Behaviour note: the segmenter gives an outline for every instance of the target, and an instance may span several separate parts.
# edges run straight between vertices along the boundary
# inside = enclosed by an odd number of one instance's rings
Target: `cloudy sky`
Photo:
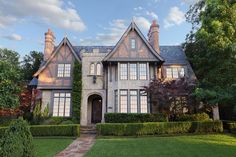
[[[185,16],[184,16],[190,5],[198,0],[67,0],[0,0],[0,48],[8,48],[17,51],[23,56],[33,50],[39,51],[43,51],[44,35],[48,28],[52,29],[56,37],[56,45],[60,42],[65,34],[74,45],[113,45],[118,41],[122,34],[133,19],[146,37],[152,19],[157,19],[160,26],[160,45],[175,45],[183,43],[186,35],[190,30],[191,25],[185,22]]]

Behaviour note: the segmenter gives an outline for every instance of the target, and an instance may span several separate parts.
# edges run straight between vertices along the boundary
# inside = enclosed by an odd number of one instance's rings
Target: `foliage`
[[[41,62],[42,64],[43,58],[43,54],[42,52],[32,51],[31,51],[29,55],[25,55],[22,62],[22,67],[23,79],[25,80],[29,80],[27,81],[31,80],[34,74],[39,69]]]
[[[82,66],[80,62],[76,60],[74,64],[74,69],[73,74],[74,74],[73,78],[72,95],[72,118],[74,122],[79,123],[80,121],[80,113],[81,103],[82,87]]]
[[[32,140],[32,136],[28,126],[27,122],[20,118],[11,124],[7,130],[6,130],[4,135],[1,140],[0,145],[1,147],[0,152],[0,156],[9,157],[15,156],[18,157],[32,157],[34,156],[34,152]]]
[[[146,122],[164,122],[168,121],[168,117],[166,115],[162,114],[158,114],[140,113],[107,113],[103,116],[105,117],[105,122],[108,123],[129,123]]]
[[[18,69],[16,68],[14,64],[11,64],[2,60],[0,60],[0,108],[14,108],[18,106],[19,104],[19,96],[18,96],[20,92],[19,82],[20,80],[20,73]]]
[[[158,104],[159,109],[159,112],[169,115],[177,114],[183,112],[183,109],[189,107],[188,104],[187,106],[189,100],[190,102],[191,98],[191,94],[194,88],[195,83],[191,80],[186,78],[180,78],[182,79],[170,80],[166,80],[162,79],[154,80],[150,82],[149,86],[145,87],[146,92],[150,94],[151,96],[151,100],[153,104]],[[179,97],[185,97],[187,102],[187,104],[186,104],[182,103],[176,103]]]
[[[192,30],[186,39],[185,47],[185,51],[188,58],[192,66],[199,81],[199,85],[195,92],[195,96],[201,101],[208,105],[226,104],[228,101],[228,99],[232,99],[232,95],[230,96],[229,88],[236,83],[236,58],[235,60],[236,52],[236,33],[235,29],[236,25],[236,5],[235,1],[223,0],[201,0],[190,8],[189,12],[186,15],[188,22],[192,23]]]
[[[185,114],[177,115],[175,119],[175,121],[209,121],[211,120],[208,114],[204,113],[198,113],[196,114]]]
[[[229,130],[229,132],[234,133],[236,133],[236,121],[225,121],[223,122],[224,126],[224,130],[225,129]]]
[[[18,70],[20,69],[20,64],[19,60],[20,56],[17,52],[7,49],[1,49],[0,47],[0,61],[2,61],[8,63]]]
[[[68,122],[70,122],[70,124],[73,124],[71,120],[73,118],[67,117],[69,118],[65,117],[50,117],[40,122],[40,124],[47,125],[56,125],[65,123],[66,125],[66,123],[69,124]]]
[[[33,112],[33,119],[32,123],[35,124],[39,124],[45,120],[49,118],[49,104],[47,104],[47,105],[42,112],[40,103],[37,103]]]
[[[105,135],[120,136],[131,136],[150,135],[156,135],[171,134],[175,134],[196,133],[215,133],[222,132],[223,130],[223,125],[221,121],[215,121],[213,122],[159,122],[139,123],[100,123],[96,125],[98,135],[102,135],[107,136]]]
[[[79,136],[80,134],[80,125],[76,124],[64,124],[62,125],[31,125],[30,127],[30,131],[33,136]],[[0,127],[0,137],[4,135],[2,134],[9,128],[7,127]]]
[[[30,128],[30,130],[33,136],[79,136],[80,132],[80,125],[76,124],[68,124],[66,125],[32,125]]]

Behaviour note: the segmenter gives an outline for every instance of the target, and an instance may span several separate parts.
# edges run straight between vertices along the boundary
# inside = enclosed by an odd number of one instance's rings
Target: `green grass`
[[[36,157],[52,157],[57,153],[61,151],[67,147],[71,142],[72,144],[73,139],[71,138],[65,138],[61,137],[63,138],[34,138],[34,140],[33,141],[36,154]]]
[[[97,139],[96,143],[92,148],[85,156],[86,157],[130,157],[236,157],[236,137],[231,135],[225,135],[221,134],[219,135],[196,135],[188,136],[162,137],[151,137],[129,138],[123,138]]]

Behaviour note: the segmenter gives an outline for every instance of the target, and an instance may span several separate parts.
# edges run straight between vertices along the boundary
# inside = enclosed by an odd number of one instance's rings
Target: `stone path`
[[[55,155],[54,157],[82,157],[87,151],[88,153],[88,150],[92,147],[95,142],[95,139],[96,135],[93,135],[90,134],[86,135],[82,135],[71,143],[68,147],[61,152]]]

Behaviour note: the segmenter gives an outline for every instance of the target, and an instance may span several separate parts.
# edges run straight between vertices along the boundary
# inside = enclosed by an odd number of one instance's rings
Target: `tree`
[[[20,64],[19,60],[20,56],[17,52],[7,49],[1,49],[0,47],[0,60],[8,63],[15,66],[17,69],[20,69]]]
[[[195,92],[195,95],[198,99],[206,104],[213,106],[213,108],[218,106],[218,104],[222,104],[228,97],[229,93],[229,89],[232,85],[236,83],[236,29],[235,31],[236,25],[236,2],[232,0],[202,0],[192,6],[186,15],[188,22],[192,23],[192,31],[188,35],[186,39],[185,47],[185,51],[188,58],[192,66],[199,81],[198,87]]]
[[[28,81],[32,79],[34,73],[39,69],[40,65],[43,60],[43,53],[35,51],[31,51],[29,55],[25,55],[22,62],[22,67],[23,79]]]
[[[188,103],[191,99],[191,94],[194,88],[195,83],[185,78],[180,78],[182,79],[172,80],[166,80],[162,79],[154,80],[147,86],[145,88],[146,92],[151,96],[151,100],[152,104],[157,104],[159,113],[160,112],[166,114],[170,116],[176,116],[174,115],[179,114],[183,113],[184,108],[188,108],[190,110],[191,105],[188,105]],[[182,99],[186,99],[181,102],[181,98]]]
[[[81,103],[82,87],[82,67],[81,63],[80,63],[77,61],[75,61],[74,66],[73,74],[74,74],[73,78],[72,95],[72,120],[77,123],[81,122],[80,121],[80,113]]]
[[[0,60],[0,108],[13,108],[18,106],[19,104],[19,97],[20,89],[18,85],[20,79],[20,75],[19,70],[17,70],[14,66],[14,65],[8,63]]]

